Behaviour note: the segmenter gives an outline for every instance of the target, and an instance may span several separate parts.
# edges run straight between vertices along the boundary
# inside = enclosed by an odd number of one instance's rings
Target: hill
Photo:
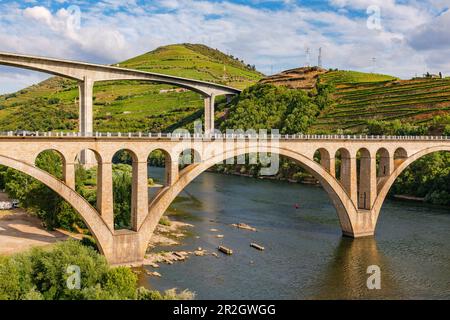
[[[450,115],[450,79],[426,78],[418,78],[410,80],[401,80],[392,76],[380,74],[351,71],[332,70],[328,71],[316,67],[292,69],[260,80],[260,82],[295,89],[309,90],[310,94],[316,94],[319,85],[331,85],[333,88],[331,96],[333,103],[322,109],[315,122],[309,130],[314,133],[334,133],[338,132],[361,133],[366,130],[370,122],[376,120],[384,122],[391,122],[395,120],[412,125],[433,126],[436,116]],[[430,130],[435,134],[442,134],[442,128],[438,130]]]
[[[339,71],[333,71],[320,76],[320,82],[325,83],[333,83],[335,88],[333,96],[335,103],[332,107],[323,110],[313,128],[317,131],[330,132],[336,132],[339,128],[353,132],[361,132],[370,120],[391,121],[396,120],[415,125],[430,124],[435,116],[448,114],[450,110],[450,79],[439,79],[423,78],[408,80],[399,80],[389,76]]]
[[[137,81],[116,81],[114,82],[98,82],[94,88],[94,130],[103,131],[164,131],[175,126],[179,123],[185,124],[202,115],[203,99],[196,93],[165,85],[160,85]],[[76,82],[58,77],[52,77],[44,81],[16,93],[0,96],[0,130],[76,130],[78,125],[78,88]],[[203,45],[191,44],[180,44],[166,46],[117,64],[122,67],[197,79],[243,88],[257,82],[263,75],[255,70],[255,68],[234,57]]]
[[[313,90],[316,86],[316,84],[319,77],[327,72],[327,70],[317,67],[301,67],[303,68],[298,68],[287,70],[275,75],[270,76],[260,80],[260,83],[279,85],[292,89]]]

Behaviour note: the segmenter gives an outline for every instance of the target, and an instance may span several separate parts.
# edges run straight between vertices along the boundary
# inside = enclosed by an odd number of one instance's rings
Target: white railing
[[[123,138],[128,139],[132,138],[153,139],[193,139],[210,140],[225,139],[240,139],[271,140],[275,139],[280,140],[365,140],[363,141],[372,140],[404,140],[413,141],[436,140],[450,140],[450,136],[395,136],[373,135],[339,135],[335,134],[329,135],[288,134],[284,135],[278,134],[221,134],[177,133],[125,132],[127,133],[117,132],[97,132],[91,133],[69,132],[50,132],[28,131],[9,131],[7,132],[0,132],[0,138],[4,137],[41,138],[118,138]]]

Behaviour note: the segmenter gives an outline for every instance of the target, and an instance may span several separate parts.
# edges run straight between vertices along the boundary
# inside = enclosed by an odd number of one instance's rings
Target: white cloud
[[[224,2],[165,0],[152,1],[141,5],[134,1],[106,0],[84,6],[82,1],[70,1],[63,5],[78,4],[81,8],[80,25],[73,24],[74,12],[66,9],[53,10],[31,4],[23,7],[13,3],[0,5],[0,50],[42,55],[104,63],[117,62],[148,51],[160,45],[185,42],[203,43],[242,58],[264,72],[277,71],[305,64],[305,47],[311,47],[312,59],[315,64],[318,47],[323,47],[324,64],[328,67],[382,72],[407,77],[428,71],[450,73],[450,66],[446,61],[448,54],[441,48],[450,43],[448,36],[449,24],[448,13],[434,17],[446,7],[438,0],[419,1],[369,0],[329,0],[333,10],[312,8],[292,1],[281,1],[284,5],[275,10],[262,9],[255,6]],[[369,30],[366,25],[368,5],[380,5],[382,30]],[[253,0],[252,3],[272,1]],[[372,58],[376,58],[376,65],[373,64]]]

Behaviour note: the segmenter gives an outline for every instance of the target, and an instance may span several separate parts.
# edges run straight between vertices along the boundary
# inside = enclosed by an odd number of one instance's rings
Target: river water
[[[161,278],[143,276],[140,281],[148,287],[160,290],[175,288],[194,290],[197,299],[351,299],[355,298],[398,299],[450,299],[450,209],[432,208],[414,203],[387,201],[383,207],[378,223],[375,238],[350,239],[342,237],[336,213],[325,191],[318,187],[283,182],[207,173],[202,174],[184,190],[169,209],[170,218],[193,224],[189,235],[180,246],[155,249],[160,250],[193,250],[199,247],[216,252],[217,245],[222,244],[235,250],[233,255],[190,257],[187,261],[168,265],[163,264],[156,270],[162,274]],[[381,289],[368,290],[367,285],[367,266],[378,265],[381,272]],[[258,232],[236,229],[229,224],[243,222],[257,228]],[[265,246],[265,251],[259,251],[248,246],[253,241]],[[150,168],[152,177],[161,177],[162,169]],[[224,234],[224,239],[216,238],[216,234]],[[212,233],[211,228],[220,230]]]

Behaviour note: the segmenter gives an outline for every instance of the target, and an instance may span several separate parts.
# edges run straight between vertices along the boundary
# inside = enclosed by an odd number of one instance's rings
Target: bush
[[[48,99],[48,104],[52,105],[57,104],[60,102],[60,99],[56,97],[51,97],[53,98]]]
[[[78,241],[70,240],[55,245],[52,250],[34,249],[28,252],[8,257],[0,257],[0,300],[87,300],[109,300],[113,299],[130,300],[194,299],[194,294],[187,290],[177,293],[176,289],[169,290],[162,294],[157,291],[151,291],[144,288],[137,288],[137,277],[130,268],[124,267],[111,268],[107,264],[105,258],[89,247],[84,246]],[[71,274],[67,272],[69,266],[79,266],[81,279],[80,289],[68,289],[67,282]]]

